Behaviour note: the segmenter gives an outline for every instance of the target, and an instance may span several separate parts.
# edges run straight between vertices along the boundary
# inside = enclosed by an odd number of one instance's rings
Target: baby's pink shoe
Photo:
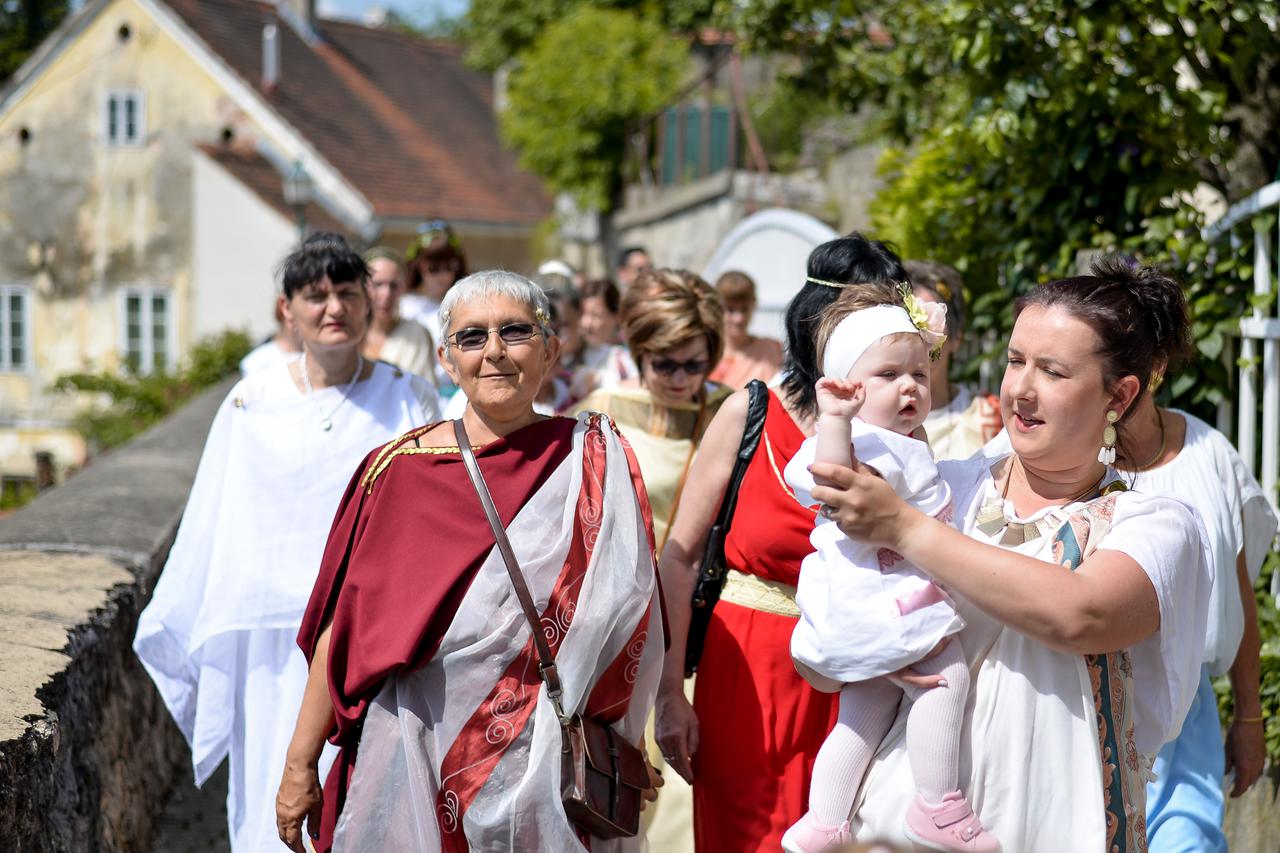
[[[996,838],[984,829],[979,819],[961,792],[957,790],[944,795],[942,802],[937,805],[929,805],[920,795],[916,796],[907,813],[905,820],[905,834],[913,841],[928,848],[945,851],[960,851],[964,853],[998,853],[1000,846]]]
[[[789,853],[819,853],[827,849],[851,842],[850,823],[846,820],[838,826],[824,827],[817,824],[810,813],[806,814],[785,832],[781,840],[782,848]]]

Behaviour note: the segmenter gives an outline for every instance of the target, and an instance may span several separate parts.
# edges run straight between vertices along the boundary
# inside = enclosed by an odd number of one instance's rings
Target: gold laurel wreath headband
[[[862,286],[883,287],[883,284],[868,282],[855,282],[839,283],[816,278],[808,275],[804,281],[836,289],[842,289],[850,287]]]

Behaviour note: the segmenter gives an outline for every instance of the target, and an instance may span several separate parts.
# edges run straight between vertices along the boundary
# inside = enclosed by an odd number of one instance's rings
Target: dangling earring
[[[1115,445],[1117,440],[1117,433],[1114,425],[1119,419],[1118,413],[1113,410],[1106,413],[1107,424],[1103,432],[1102,446],[1097,457],[1098,461],[1106,465],[1114,464],[1116,457]]]

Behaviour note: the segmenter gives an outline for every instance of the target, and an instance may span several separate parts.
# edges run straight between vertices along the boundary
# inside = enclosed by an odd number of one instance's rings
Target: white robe
[[[1058,652],[1002,624],[957,595],[957,608],[968,625],[959,635],[973,674],[962,735],[960,784],[985,825],[1009,852],[1065,850],[1102,853],[1106,837],[1099,736],[1090,677],[1082,655]],[[1093,547],[1124,552],[1136,561],[1153,584],[1160,612],[1159,631],[1127,650],[1132,672],[1132,755],[1123,756],[1139,776],[1163,743],[1177,735],[1199,683],[1209,589],[1214,579],[1202,526],[1192,509],[1174,499],[1127,492],[1116,496],[1110,529]],[[869,771],[855,806],[855,830],[858,840],[885,839],[906,843],[901,826],[915,792],[905,745],[905,723],[909,705],[904,702]],[[939,464],[940,472],[951,483],[963,529],[976,537],[975,518],[984,503],[998,495],[987,467],[992,460],[979,457],[965,462]],[[1018,551],[1052,561],[1052,533],[1018,547]],[[1064,519],[1083,504],[1041,511],[1026,522],[1056,511]],[[1130,805],[1142,813],[1142,794],[1136,790]]]
[[[227,812],[234,851],[282,850],[275,830],[274,798],[307,677],[306,663],[295,637],[313,586],[333,516],[353,472],[368,451],[438,415],[438,398],[427,381],[377,362],[371,377],[355,384],[344,402],[342,387],[318,389],[310,400],[300,392],[284,365],[253,373],[234,385],[214,419],[176,539],[151,601],[140,617],[134,648],[191,747],[196,785],[202,785],[226,756],[232,760]],[[321,429],[324,416],[332,418],[332,430]]]
[[[422,377],[435,384],[436,380],[436,363],[433,339],[428,331],[416,321],[401,319],[393,330],[386,338],[377,357],[405,371]]]
[[[1277,519],[1256,479],[1248,473],[1238,452],[1220,432],[1190,414],[1175,410],[1186,422],[1186,435],[1183,448],[1171,462],[1150,470],[1124,477],[1133,480],[1133,490],[1149,494],[1171,494],[1191,505],[1200,515],[1209,534],[1216,570],[1210,599],[1208,629],[1205,646],[1205,662],[1214,676],[1226,673],[1235,659],[1244,630],[1243,607],[1237,582],[1237,555],[1244,551],[1249,580],[1255,582],[1277,531]]]

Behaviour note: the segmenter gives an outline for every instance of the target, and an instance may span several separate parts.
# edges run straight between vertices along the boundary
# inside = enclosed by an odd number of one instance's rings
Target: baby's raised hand
[[[865,389],[861,381],[823,377],[816,384],[816,399],[818,412],[822,415],[832,415],[850,420],[857,415],[865,400]]]

